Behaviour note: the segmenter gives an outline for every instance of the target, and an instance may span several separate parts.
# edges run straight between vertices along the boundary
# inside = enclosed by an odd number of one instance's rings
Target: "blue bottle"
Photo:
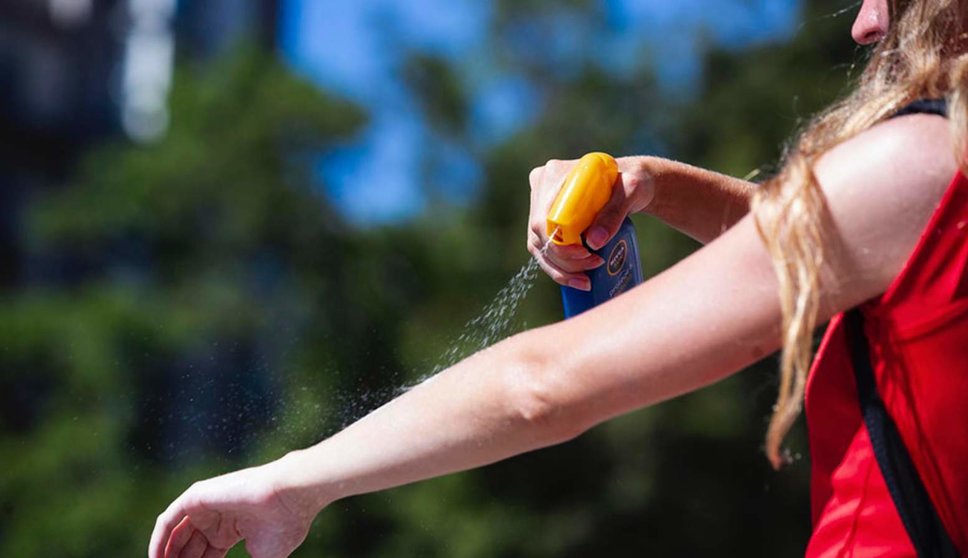
[[[566,286],[561,287],[565,319],[581,313],[629,290],[642,282],[643,278],[634,227],[630,219],[626,218],[615,236],[603,248],[592,252],[603,258],[605,262],[597,268],[586,272],[590,279],[591,291],[585,291]]]

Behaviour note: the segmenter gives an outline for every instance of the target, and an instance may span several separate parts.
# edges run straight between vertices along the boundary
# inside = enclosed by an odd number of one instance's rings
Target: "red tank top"
[[[960,172],[954,178],[904,268],[883,296],[861,305],[877,389],[895,423],[931,499],[960,554],[968,557],[968,180]],[[916,556],[880,471],[861,414],[841,315],[836,316],[829,325],[807,382],[805,403],[812,464],[812,512],[814,528],[806,553],[808,557]]]

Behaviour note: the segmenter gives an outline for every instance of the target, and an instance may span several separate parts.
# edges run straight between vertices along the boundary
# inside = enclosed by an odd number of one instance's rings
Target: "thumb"
[[[611,197],[606,204],[600,211],[586,233],[586,244],[593,250],[597,250],[608,243],[617,232],[630,209],[630,198],[627,193],[621,175],[619,175],[613,188]]]

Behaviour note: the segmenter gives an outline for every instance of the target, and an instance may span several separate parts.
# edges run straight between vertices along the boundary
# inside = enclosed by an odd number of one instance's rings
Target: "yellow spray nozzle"
[[[614,158],[607,154],[599,152],[585,154],[566,177],[557,197],[552,205],[547,218],[547,233],[555,244],[563,245],[582,244],[581,235],[591,224],[600,210],[605,206],[611,196],[613,186],[618,176],[618,166]]]

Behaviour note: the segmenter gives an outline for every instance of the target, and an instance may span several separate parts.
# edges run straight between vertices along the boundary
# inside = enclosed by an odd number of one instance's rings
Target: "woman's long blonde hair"
[[[850,94],[815,117],[788,150],[780,173],[761,185],[753,199],[752,207],[759,232],[771,255],[778,279],[782,312],[783,349],[781,357],[779,394],[766,436],[766,452],[775,469],[785,461],[780,446],[801,411],[807,373],[812,359],[812,343],[820,304],[821,272],[824,261],[823,219],[826,211],[824,197],[813,171],[815,163],[823,153],[889,117],[900,108],[917,99],[946,97],[958,158],[964,168],[965,139],[968,134],[968,54],[965,54],[968,0],[891,0],[890,5],[891,26],[886,35],[870,53],[870,59]]]

